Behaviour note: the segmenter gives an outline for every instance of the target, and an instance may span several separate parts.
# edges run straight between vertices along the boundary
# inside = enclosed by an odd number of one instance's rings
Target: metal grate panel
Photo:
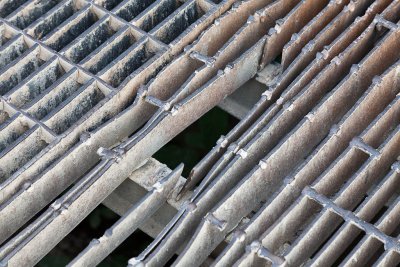
[[[130,266],[163,266],[176,254],[175,266],[227,266],[302,265],[383,266],[396,265],[400,262],[398,237],[400,233],[399,190],[400,104],[399,100],[400,36],[400,2],[393,0],[323,0],[249,0],[245,1],[175,0],[16,1],[2,0],[0,4],[0,151],[0,263],[5,266],[34,265],[65,237],[94,209],[103,202],[122,216],[101,238],[97,237],[71,262],[70,266],[90,266],[98,264],[138,228],[154,236],[154,240],[142,253],[128,261]],[[227,135],[220,138],[215,146],[192,170],[188,178],[181,177],[182,165],[172,171],[150,157],[186,128],[238,90],[251,97],[250,84],[258,83],[263,92],[241,120]],[[242,99],[231,96],[232,106],[244,107]],[[129,187],[134,197],[130,200],[123,199]]]

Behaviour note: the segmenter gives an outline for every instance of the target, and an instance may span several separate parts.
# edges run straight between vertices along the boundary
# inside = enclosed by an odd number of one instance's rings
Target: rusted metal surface
[[[71,262],[70,266],[91,266],[97,264],[138,228],[155,238],[152,244],[139,255],[133,255],[128,265],[163,266],[176,254],[175,266],[195,266],[212,264],[216,266],[301,265],[321,266],[340,264],[346,266],[395,265],[400,262],[398,237],[400,233],[399,187],[400,107],[399,97],[400,41],[400,2],[387,0],[332,1],[296,0],[249,0],[245,1],[175,0],[27,1],[1,0],[0,5],[0,102],[0,263],[5,266],[31,266],[38,262],[102,202],[121,215],[121,219],[101,237],[97,238]],[[152,155],[217,104],[241,119],[192,170],[187,179],[180,177],[182,166],[173,171],[151,159]]]

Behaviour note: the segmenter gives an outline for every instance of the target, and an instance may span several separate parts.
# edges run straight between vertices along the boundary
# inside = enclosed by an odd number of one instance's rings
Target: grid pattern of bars
[[[2,106],[0,140],[0,242],[4,242],[0,250],[1,264],[11,266],[34,265],[128,177],[167,142],[275,60],[279,59],[281,73],[244,118],[196,165],[187,179],[180,178],[182,166],[167,174],[151,176],[155,179],[134,178],[150,192],[138,200],[104,236],[96,239],[70,263],[72,267],[98,264],[136,229],[140,227],[167,201],[180,209],[146,250],[129,261],[129,265],[162,266],[179,252],[175,266],[196,266],[212,262],[215,266],[302,265],[385,266],[399,264],[400,207],[399,203],[400,91],[400,2],[388,0],[304,0],[286,0],[210,1],[206,0],[168,1],[107,1],[29,2],[4,1],[0,5],[1,41],[0,58],[4,58],[0,75]],[[185,204],[176,203],[177,198],[186,199]],[[145,164],[142,176],[149,177]]]
[[[399,262],[399,244],[398,237],[400,226],[398,189],[399,129],[399,75],[399,3],[395,1],[318,1],[319,6],[314,1],[304,1],[297,6],[268,33],[263,58],[265,64],[276,57],[273,50],[282,49],[282,73],[277,83],[264,93],[264,97],[247,116],[244,122],[255,121],[248,129],[217,162],[211,154],[199,164],[196,182],[203,177],[201,168],[215,163],[201,183],[209,187],[193,199],[194,210],[182,215],[181,225],[197,222],[198,226],[191,231],[194,235],[176,262],[178,267],[204,261],[233,232],[231,240],[214,261],[215,266],[255,266],[272,265],[299,266],[303,264],[314,266],[340,265],[345,266],[396,266]],[[318,14],[304,26],[291,24],[296,19],[314,10],[306,5],[311,5]],[[150,254],[148,261],[157,255]]]
[[[128,119],[126,114],[122,114],[134,101],[137,90],[151,79],[206,27],[216,16],[230,5],[229,1],[219,8],[212,2],[206,0],[181,2],[177,1],[122,1],[115,9],[110,9],[111,4],[85,1],[6,1],[0,3],[1,46],[0,51],[1,64],[0,77],[1,124],[0,211],[2,215],[0,241],[4,241],[34,215],[100,160],[95,151],[101,146],[109,147],[131,134],[149,117],[144,115],[136,121],[127,122],[113,129],[104,125],[114,122],[123,115]]]

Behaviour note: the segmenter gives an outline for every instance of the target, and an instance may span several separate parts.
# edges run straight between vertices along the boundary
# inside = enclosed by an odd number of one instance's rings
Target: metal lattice
[[[286,265],[396,266],[400,261],[399,161],[400,151],[400,75],[400,2],[395,0],[303,0],[250,0],[244,1],[170,0],[40,1],[0,0],[1,33],[0,66],[0,183],[0,260],[4,266],[34,265],[42,258],[94,209],[102,202],[123,216],[102,237],[95,239],[71,262],[70,266],[90,266],[98,264],[136,230],[140,228],[153,235],[154,240],[146,250],[129,261],[130,266],[163,266],[176,254],[175,266],[243,266]],[[262,82],[263,93],[242,119],[193,169],[187,179],[181,177],[182,165],[172,171],[150,157],[215,105],[223,105],[225,98],[239,90],[245,98],[250,98],[249,84],[256,79]],[[231,96],[230,110],[243,108],[241,97]],[[157,212],[165,212],[164,223],[154,217]],[[121,201],[124,195],[134,195],[128,204]]]

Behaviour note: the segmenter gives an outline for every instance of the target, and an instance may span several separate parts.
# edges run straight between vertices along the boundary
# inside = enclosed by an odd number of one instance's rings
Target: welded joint
[[[382,15],[378,14],[379,15],[376,15],[373,21],[374,24],[375,22],[378,31],[380,31],[384,28],[385,28],[391,31],[398,31],[399,27],[398,25],[392,22],[385,19]]]
[[[32,122],[32,124],[35,124],[39,126],[45,131],[49,134],[55,139],[56,138],[61,138],[66,136],[68,134],[65,132],[58,134],[55,132],[53,130],[40,120],[38,120],[34,117],[30,115],[30,114],[23,110],[19,110],[20,113],[28,120]]]
[[[277,266],[282,265],[285,261],[284,259],[276,255],[275,255],[266,248],[263,246],[262,246],[257,253],[259,257],[267,260],[271,262],[272,264],[272,266]]]
[[[79,137],[79,139],[81,142],[85,142],[89,140],[92,136],[93,135],[89,132],[85,131],[81,133]]]
[[[267,36],[270,37],[275,36],[273,35],[277,34],[277,29],[276,31],[275,27],[271,28],[268,30]]]
[[[400,161],[396,161],[396,162],[392,164],[391,169],[397,173],[400,174]]]
[[[216,144],[222,148],[226,148],[229,142],[228,138],[225,137],[227,136],[221,135],[219,139],[217,140]]]
[[[261,169],[265,170],[266,169],[268,164],[267,163],[264,159],[261,159],[258,164]]]
[[[237,153],[240,149],[241,147],[235,142],[233,142],[228,146],[227,151],[234,154],[238,154]]]
[[[353,75],[357,75],[359,71],[361,66],[358,64],[353,64],[350,69],[350,73]]]
[[[145,101],[150,104],[159,108],[163,109],[165,111],[170,111],[171,109],[171,103],[164,101],[163,101],[156,97],[150,95],[146,95],[144,98]]]
[[[148,92],[148,87],[144,85],[141,85],[138,90],[137,93],[136,98],[141,99],[145,101],[146,101],[146,97],[149,91]],[[154,80],[155,79],[151,79],[149,82],[150,85]]]
[[[97,153],[102,159],[107,160],[114,160],[118,163],[123,157],[126,152],[125,149],[118,147],[113,149],[103,148],[105,147],[100,147],[97,151]]]
[[[270,101],[272,99],[273,93],[274,90],[272,90],[266,89],[261,95],[262,98],[263,96],[267,99],[266,100]]]
[[[341,128],[338,124],[334,124],[330,129],[329,134],[331,136],[336,136],[340,134]]]
[[[206,222],[210,223],[211,225],[216,227],[218,230],[222,232],[223,231],[226,229],[227,223],[226,221],[218,219],[213,213],[208,213],[205,218]]]
[[[69,205],[65,202],[60,199],[58,199],[50,205],[50,208],[55,212],[64,212],[62,211],[67,210]]]
[[[379,159],[380,155],[381,155],[380,152],[375,149],[369,145],[364,142],[362,138],[358,137],[354,137],[350,143],[350,147],[351,146],[364,152],[369,155],[369,156],[374,158]]]
[[[176,103],[178,104],[174,104],[168,111],[171,115],[171,116],[175,116],[182,107],[182,104],[180,103]]]
[[[216,61],[217,60],[213,57],[209,57],[200,53],[201,52],[195,51],[191,51],[189,55],[190,58],[195,59],[202,62],[208,66],[209,67],[213,67]]]
[[[320,204],[325,208],[323,209],[329,210],[335,213],[341,217],[347,222],[352,224],[358,228],[363,231],[368,235],[373,237],[381,241],[384,245],[385,250],[395,250],[400,253],[400,245],[396,238],[389,236],[384,233],[374,225],[363,220],[356,216],[354,213],[339,206],[327,197],[319,193],[314,189],[309,186],[306,186],[301,193],[310,199],[315,201]]]
[[[183,162],[181,164],[160,180],[155,183],[152,187],[155,193],[156,192],[165,195],[165,197],[169,197],[173,192],[175,187],[176,188],[179,184],[179,176],[180,178],[182,173],[184,166]]]
[[[305,117],[309,122],[313,123],[316,117],[315,113],[313,112],[309,112]]]
[[[219,70],[218,75],[221,76],[222,76],[229,73],[230,71],[234,69],[234,68],[233,64],[228,63],[225,67],[221,73]]]
[[[135,258],[131,258],[130,260],[129,258],[128,265],[126,266],[131,267],[144,267],[145,265],[143,261],[139,259]]]
[[[375,86],[377,85],[381,85],[381,84],[383,81],[381,76],[374,76],[372,80],[372,82]]]
[[[265,13],[264,10],[257,10],[254,15],[258,17],[258,22],[264,23],[268,21],[268,17]]]
[[[325,46],[324,49],[319,53],[321,54],[323,59],[327,60],[328,59],[330,55],[328,47]]]
[[[239,149],[236,153],[238,155],[243,159],[244,159],[248,156],[248,152],[244,149],[243,148]]]
[[[285,20],[281,18],[281,19],[276,20],[276,23],[273,29],[275,30],[274,33],[278,34],[282,31],[282,27],[285,21]]]
[[[336,64],[334,65],[339,66],[341,64],[342,60],[342,56],[340,53],[339,55],[334,57],[331,61],[331,63]]]
[[[356,8],[356,4],[354,0],[351,0],[348,5],[347,4],[344,8],[344,11],[345,13],[350,12],[354,12],[355,8]]]
[[[259,255],[257,256],[268,261],[273,264],[271,265],[273,266],[277,266],[282,265],[285,261],[283,258],[278,256],[274,254],[268,249],[262,245],[261,241],[257,240],[254,240],[249,246],[248,244],[247,250],[251,252],[252,253]]]
[[[243,243],[246,239],[246,232],[240,229],[236,230],[235,230],[233,234],[233,239],[236,241],[234,242],[239,242]]]
[[[283,97],[279,97],[276,101],[276,103],[278,106],[282,106],[286,103],[284,98]]]
[[[232,5],[231,10],[235,12],[236,12],[242,3],[243,2],[236,2]]]
[[[262,245],[262,243],[258,240],[256,240],[254,241],[250,244],[246,246],[246,251],[251,253],[256,254]]]
[[[232,153],[236,155],[238,155],[243,159],[244,159],[248,156],[248,152],[243,148],[241,148],[241,146],[234,142],[228,146],[227,151]]]
[[[300,38],[300,34],[296,32],[297,33],[293,33],[291,36],[290,41],[295,42]],[[311,43],[315,44],[315,43],[312,39],[306,46],[310,44]]]
[[[310,52],[314,50],[315,48],[316,42],[313,40],[312,40],[306,44],[302,49],[303,54],[305,52]],[[318,56],[319,51],[317,54]]]
[[[291,100],[287,100],[289,101],[284,102],[282,106],[283,108],[284,109],[288,111],[293,111],[294,109],[295,104]]]
[[[191,201],[186,201],[184,205],[185,209],[184,207],[185,211],[187,211],[189,213],[193,213],[197,208],[197,206],[195,202]]]

